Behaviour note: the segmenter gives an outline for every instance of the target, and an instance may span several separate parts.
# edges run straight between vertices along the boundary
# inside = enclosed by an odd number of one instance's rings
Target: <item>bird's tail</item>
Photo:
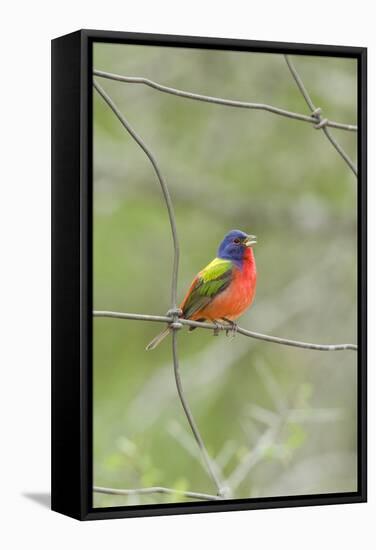
[[[151,341],[146,347],[146,349],[147,351],[155,349],[166,336],[170,333],[171,329],[168,327],[160,333],[155,337]]]

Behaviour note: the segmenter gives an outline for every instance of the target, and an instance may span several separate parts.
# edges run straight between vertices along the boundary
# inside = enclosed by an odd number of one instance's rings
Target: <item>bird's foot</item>
[[[231,320],[226,318],[223,318],[224,321],[230,325],[231,326],[227,329],[226,330],[226,336],[231,338],[232,339],[234,338],[237,332],[237,328],[238,328],[237,324]]]
[[[214,330],[213,331],[213,336],[218,336],[221,329],[220,324],[216,321],[212,320],[214,321],[212,321],[215,326]]]

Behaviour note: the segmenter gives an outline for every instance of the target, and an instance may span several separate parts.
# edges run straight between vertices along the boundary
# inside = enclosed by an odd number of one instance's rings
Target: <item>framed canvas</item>
[[[52,509],[80,520],[361,502],[366,501],[366,48],[80,30],[52,41]]]

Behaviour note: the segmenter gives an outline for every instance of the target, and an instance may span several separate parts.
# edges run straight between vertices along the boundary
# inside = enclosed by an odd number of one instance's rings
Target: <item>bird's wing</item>
[[[198,274],[192,283],[181,305],[184,317],[189,318],[197,312],[207,306],[216,296],[227,288],[232,281],[233,269],[233,264],[231,260],[227,260],[216,258]]]

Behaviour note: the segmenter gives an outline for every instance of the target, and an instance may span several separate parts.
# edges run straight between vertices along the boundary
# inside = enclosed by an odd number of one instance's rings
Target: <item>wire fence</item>
[[[177,332],[184,326],[212,330],[216,334],[220,331],[229,331],[229,325],[194,321],[182,318],[177,302],[177,289],[180,249],[174,209],[166,182],[155,156],[150,148],[132,127],[114,102],[98,82],[94,79],[93,84],[94,88],[120,122],[123,127],[143,150],[151,163],[160,186],[167,209],[171,229],[174,253],[171,280],[171,306],[167,313],[162,316],[110,311],[93,311],[94,317],[99,317],[162,323],[167,323],[171,330],[173,369],[177,393],[198,449],[201,460],[216,489],[216,495],[190,491],[181,491],[165,487],[153,487],[129,489],[119,489],[94,486],[93,491],[97,493],[123,496],[153,494],[165,494],[200,500],[219,500],[233,497],[232,493],[239,485],[244,477],[244,473],[253,465],[260,452],[259,448],[251,450],[247,459],[239,470],[235,472],[226,483],[222,478],[221,470],[216,462],[209,455],[185,395],[180,375]],[[165,86],[143,77],[133,77],[114,74],[98,70],[93,71],[94,76],[130,84],[143,84],[161,92],[174,95],[183,98],[237,108],[260,110],[311,124],[315,129],[322,130],[326,137],[356,177],[358,175],[356,166],[327,128],[332,128],[353,132],[357,132],[357,126],[333,121],[323,117],[321,109],[315,106],[300,77],[290,57],[285,55],[285,60],[293,78],[310,111],[309,115],[289,111],[272,105],[239,101],[203,95]],[[235,325],[230,331],[255,339],[275,344],[320,351],[357,351],[357,345],[348,343],[342,344],[321,344],[298,341],[259,333]],[[262,446],[276,431],[275,427],[272,432],[268,431],[258,446]]]

